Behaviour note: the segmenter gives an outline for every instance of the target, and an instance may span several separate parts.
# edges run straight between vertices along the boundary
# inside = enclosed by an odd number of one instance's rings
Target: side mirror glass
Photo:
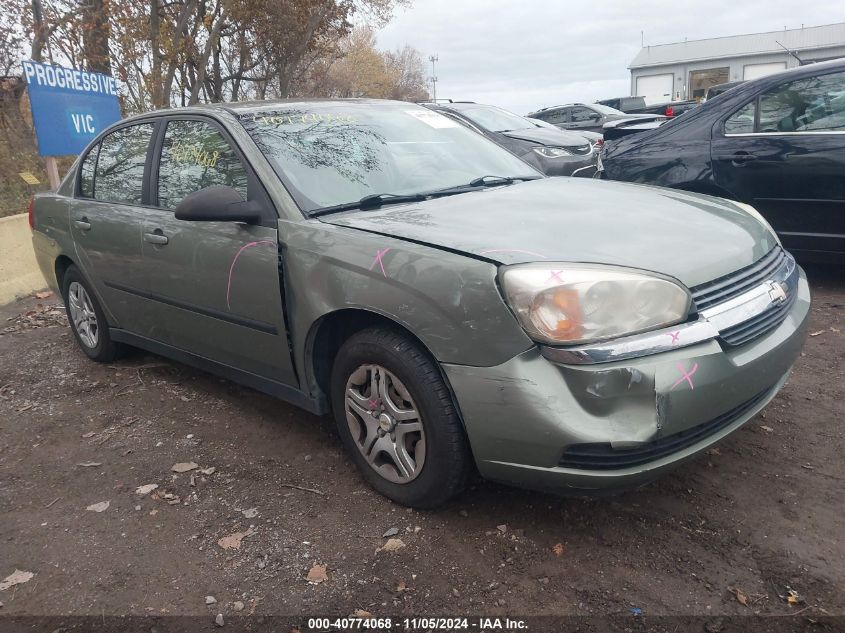
[[[210,186],[192,193],[185,197],[175,208],[175,217],[180,220],[193,221],[217,221],[242,222],[250,224],[258,224],[262,218],[261,209],[257,203],[244,201],[240,194],[230,186]]]

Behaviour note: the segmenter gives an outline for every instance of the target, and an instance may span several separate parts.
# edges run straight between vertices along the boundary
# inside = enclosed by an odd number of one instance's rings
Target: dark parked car
[[[450,102],[424,105],[429,108],[456,120],[493,141],[532,165],[547,175],[554,176],[573,176],[592,177],[595,173],[597,157],[595,133],[588,132],[584,134],[564,131],[555,127],[547,128],[528,119],[495,106],[479,104],[472,102]],[[586,138],[588,133],[592,138]]]
[[[580,132],[587,131],[602,133],[604,125],[614,121],[636,119],[652,120],[665,117],[652,114],[627,114],[614,108],[599,104],[592,104],[588,105],[580,103],[544,108],[526,116],[542,120],[555,125],[563,129]]]
[[[694,100],[676,101],[647,105],[643,96],[632,96],[630,97],[622,97],[596,101],[596,103],[614,108],[628,114],[654,114],[663,115],[669,117],[677,116],[698,106],[698,102]]]
[[[771,223],[786,247],[807,261],[845,262],[845,59],[801,67],[748,82],[736,87],[678,119],[670,120],[656,129],[610,142],[600,159],[603,178],[672,187],[738,200],[753,205]]]

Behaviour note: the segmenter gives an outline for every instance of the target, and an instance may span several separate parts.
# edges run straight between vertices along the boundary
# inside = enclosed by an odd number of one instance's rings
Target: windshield
[[[239,119],[262,152],[268,159],[300,207],[307,212],[327,207],[356,202],[368,195],[420,193],[464,185],[481,176],[536,178],[541,175],[527,164],[471,130],[443,115],[418,106],[393,102],[369,103],[333,101],[284,105],[272,110],[254,111],[240,114]]]
[[[601,104],[591,104],[589,107],[603,114],[620,115],[626,114],[620,110]]]
[[[527,129],[536,127],[533,123],[526,118],[493,106],[474,106],[472,107],[465,107],[455,108],[455,110],[486,130],[497,132],[505,132],[514,130]]]

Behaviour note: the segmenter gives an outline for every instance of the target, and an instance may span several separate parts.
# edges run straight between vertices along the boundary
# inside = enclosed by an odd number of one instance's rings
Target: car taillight
[[[597,150],[601,150],[602,149],[604,144],[604,138],[600,138],[595,141],[595,145]]]
[[[34,198],[32,198],[29,203],[28,212],[28,219],[30,228],[34,230],[34,212],[33,214],[34,208]]]
[[[672,106],[667,106],[665,110],[665,116],[669,117],[673,117],[674,115],[674,111]]]

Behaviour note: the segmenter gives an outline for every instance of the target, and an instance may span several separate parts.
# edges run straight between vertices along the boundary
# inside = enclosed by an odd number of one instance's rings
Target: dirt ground
[[[845,411],[845,269],[809,269],[814,294],[811,333],[789,383],[766,410],[708,454],[643,489],[612,498],[586,499],[561,498],[479,482],[445,509],[422,513],[395,505],[367,488],[343,452],[329,422],[263,395],[159,357],[138,352],[109,366],[92,363],[77,349],[55,298],[22,300],[0,310],[0,581],[17,570],[33,572],[32,579],[0,592],[0,614],[201,614],[212,620],[219,614],[349,614],[362,609],[375,615],[510,614],[691,614],[702,615],[781,614],[797,618],[845,613],[845,523],[843,415]],[[325,565],[327,579],[314,585],[306,577],[315,565]],[[405,547],[381,551],[393,529]],[[184,473],[173,472],[173,465],[190,461],[197,466]],[[159,488],[142,496],[135,489],[151,484]]]

